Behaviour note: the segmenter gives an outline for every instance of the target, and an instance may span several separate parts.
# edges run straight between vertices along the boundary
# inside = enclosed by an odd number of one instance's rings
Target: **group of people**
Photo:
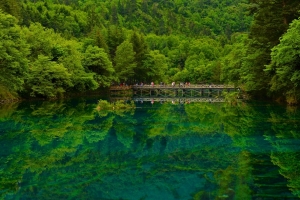
[[[190,82],[184,82],[186,83],[179,82],[178,85],[180,87],[186,87],[190,86]],[[139,86],[144,86],[144,83],[142,82],[139,84],[137,83],[134,85]],[[166,84],[164,82],[160,82],[160,86],[166,86]],[[152,81],[150,84],[150,86],[154,87],[155,83]],[[174,87],[177,85],[175,84],[177,83],[173,82],[171,83],[172,87]]]
[[[179,87],[186,87],[190,86],[190,82],[184,82],[186,83],[180,82],[178,84]],[[135,86],[142,86],[146,85],[142,82],[138,83],[136,83]],[[163,82],[159,82],[161,83],[158,85],[162,87],[166,86],[168,85]],[[120,83],[116,85],[123,86],[128,86],[128,84],[126,83]],[[155,84],[152,80],[149,85],[153,87],[155,86]],[[174,83],[173,81],[171,84],[172,87],[175,87],[176,85],[175,81]],[[114,83],[113,85],[115,85]]]
[[[190,82],[186,82],[186,83],[179,82],[178,86],[179,84],[179,87],[186,87],[190,86]],[[172,87],[175,87],[176,85],[176,83],[174,82],[172,82]]]
[[[119,86],[128,86],[127,83],[120,83]]]

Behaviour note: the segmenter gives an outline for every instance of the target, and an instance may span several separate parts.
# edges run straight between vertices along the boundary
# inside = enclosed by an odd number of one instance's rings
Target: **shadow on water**
[[[198,199],[298,199],[300,195],[300,156],[299,125],[300,111],[273,104],[248,104],[241,102],[234,107],[225,103],[211,102],[171,101],[137,101],[134,108],[122,109],[113,105],[107,109],[97,109],[98,98],[85,99],[81,98],[62,101],[24,102],[0,106],[0,199]]]

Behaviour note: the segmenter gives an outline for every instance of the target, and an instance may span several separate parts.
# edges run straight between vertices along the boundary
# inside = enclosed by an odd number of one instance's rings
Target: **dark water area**
[[[232,105],[226,103],[190,102],[136,102],[133,110],[96,110],[99,97],[92,97],[55,101],[32,101],[1,105],[0,114],[0,199],[105,199],[154,200],[191,199],[195,200],[202,199],[300,199],[300,111],[295,107],[286,107],[281,105],[264,103],[240,103]]]

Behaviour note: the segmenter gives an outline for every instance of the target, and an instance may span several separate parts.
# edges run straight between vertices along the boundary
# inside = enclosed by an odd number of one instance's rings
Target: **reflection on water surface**
[[[300,119],[300,112],[295,108],[287,108],[272,104],[250,104],[240,103],[234,106],[223,103],[174,101],[166,102],[137,101],[134,109],[96,109],[98,99],[43,102],[23,102],[19,104],[3,105],[0,109],[0,193],[0,199],[198,199],[298,199],[300,195],[300,158],[300,130],[298,126]]]

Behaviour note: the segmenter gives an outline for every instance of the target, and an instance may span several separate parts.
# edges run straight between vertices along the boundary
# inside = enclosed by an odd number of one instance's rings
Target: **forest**
[[[156,82],[183,82],[217,84],[233,84],[243,90],[248,98],[261,98],[285,102],[289,104],[296,104],[300,102],[300,20],[300,2],[296,0],[167,0],[161,1],[151,0],[21,0],[0,0],[0,99],[29,98],[58,98],[77,92],[84,92],[98,89],[103,90],[113,84],[124,82],[130,84]]]

